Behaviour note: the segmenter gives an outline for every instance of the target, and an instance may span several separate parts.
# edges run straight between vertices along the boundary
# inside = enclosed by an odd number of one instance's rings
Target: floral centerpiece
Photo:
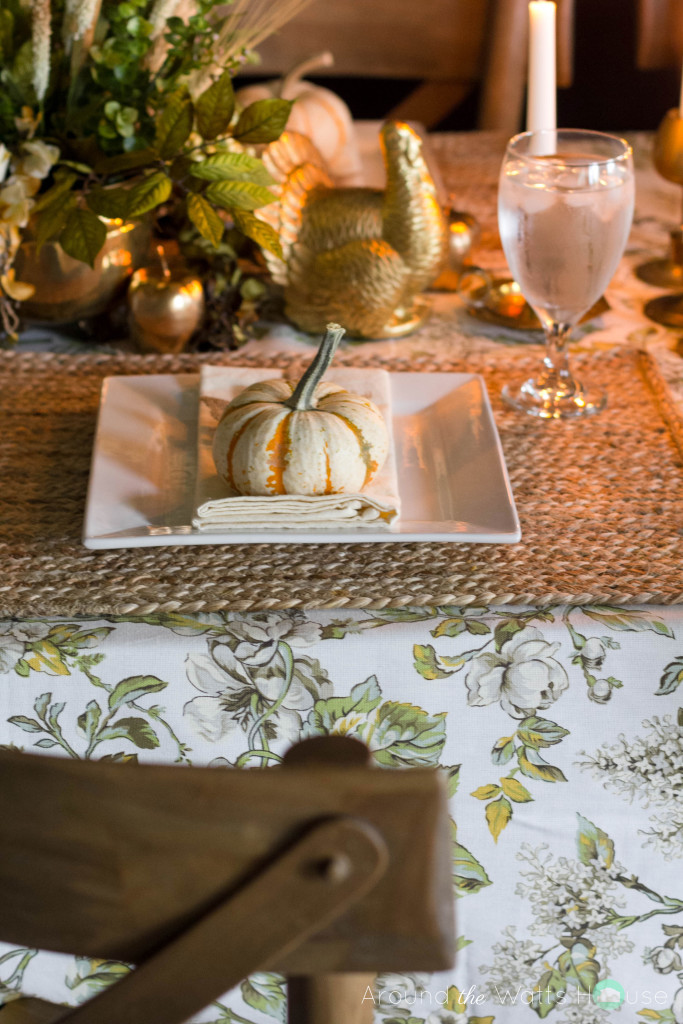
[[[278,236],[252,212],[274,200],[269,174],[248,147],[277,139],[286,123],[292,103],[278,98],[260,100],[236,110],[232,79],[259,42],[293,15],[308,0],[235,0],[229,4],[206,0],[3,0],[0,9],[0,316],[6,335],[14,336],[18,323],[16,304],[30,297],[33,287],[17,279],[12,263],[27,231],[39,246],[56,241],[70,257],[92,265],[107,238],[108,222],[135,220],[169,208],[188,221],[208,247],[220,248],[227,222],[263,247],[279,253]]]

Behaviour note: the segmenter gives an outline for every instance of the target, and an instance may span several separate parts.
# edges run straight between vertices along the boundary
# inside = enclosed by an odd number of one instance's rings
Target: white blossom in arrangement
[[[60,150],[57,146],[46,143],[38,139],[22,142],[19,152],[19,158],[14,169],[20,174],[35,179],[41,180],[47,177],[55,163],[59,160]]]
[[[40,103],[44,100],[49,82],[50,70],[51,8],[50,0],[33,0],[32,7],[32,61],[33,65],[32,74],[32,82],[37,98]]]
[[[486,706],[500,700],[502,708],[513,717],[522,718],[534,714],[537,710],[549,708],[570,684],[564,667],[553,657],[561,645],[547,642],[536,627],[527,626],[515,634],[502,645],[500,652],[483,652],[472,659],[466,681],[469,706]]]
[[[654,847],[668,860],[683,856],[683,728],[667,715],[662,719],[655,717],[642,723],[648,735],[628,739],[621,733],[616,744],[605,744],[593,755],[581,751],[585,760],[577,763],[585,770],[589,770],[605,787],[631,800],[638,799],[644,808],[657,807],[665,812],[650,816],[651,830],[640,830],[640,834],[648,837],[644,845]]]

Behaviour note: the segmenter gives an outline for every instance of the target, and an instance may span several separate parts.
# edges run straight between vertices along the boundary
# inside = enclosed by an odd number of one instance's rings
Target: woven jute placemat
[[[665,411],[664,385],[647,383],[643,357],[627,349],[576,355],[575,370],[609,389],[609,411],[584,422],[541,422],[506,409],[497,397],[504,381],[537,369],[541,351],[534,346],[523,359],[501,352],[431,364],[377,358],[371,345],[339,353],[340,364],[381,365],[390,370],[463,370],[483,373],[489,389],[522,524],[523,541],[515,546],[428,543],[196,546],[89,552],[80,541],[101,381],[109,374],[196,372],[199,362],[276,365],[298,370],[298,357],[282,356],[266,360],[243,354],[171,357],[5,353],[0,358],[0,617],[93,614],[143,614],[155,611],[195,611],[532,603],[678,603],[683,601],[683,471],[680,446],[683,430],[672,407]]]

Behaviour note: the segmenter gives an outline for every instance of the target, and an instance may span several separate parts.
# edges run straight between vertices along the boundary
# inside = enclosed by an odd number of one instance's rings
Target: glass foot
[[[516,409],[543,419],[572,419],[597,414],[606,407],[608,394],[602,390],[587,391],[576,381],[573,386],[562,391],[550,389],[541,382],[529,379],[519,387],[507,385],[502,389],[502,397],[506,403]]]

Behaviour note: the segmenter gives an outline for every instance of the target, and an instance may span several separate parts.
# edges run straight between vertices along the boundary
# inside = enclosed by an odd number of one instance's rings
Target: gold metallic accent
[[[517,282],[508,278],[492,278],[488,272],[478,267],[466,268],[460,279],[458,292],[465,304],[468,314],[484,322],[503,327],[527,331],[532,330],[543,330],[543,326],[533,309],[526,301]],[[581,318],[579,323],[585,323],[601,315],[611,308],[603,295]]]
[[[110,221],[106,240],[92,267],[67,255],[57,242],[47,242],[38,250],[37,243],[29,237],[22,241],[14,262],[17,279],[35,286],[35,295],[21,303],[22,319],[28,322],[68,323],[102,313],[121,296],[131,275],[147,258],[151,232],[151,221],[143,220],[138,222]]]
[[[144,267],[136,271],[131,280],[127,298],[132,336],[139,350],[145,352],[176,353],[182,350],[192,335],[200,326],[206,310],[202,282],[183,266],[170,269],[164,255],[162,247],[158,247],[159,266]]]
[[[401,336],[414,330],[424,321],[427,303],[417,297],[438,277],[448,255],[448,228],[438,201],[435,187],[422,155],[420,137],[407,125],[393,120],[382,126],[381,141],[388,182],[384,191],[364,188],[335,188],[319,153],[308,139],[289,131],[265,149],[263,160],[275,180],[279,202],[258,212],[279,233],[285,263],[267,255],[274,278],[285,286],[286,313],[300,328],[311,333],[321,333],[330,320],[343,324],[349,335],[366,339]]]
[[[481,233],[480,225],[474,216],[465,212],[449,208],[446,213],[448,232],[448,256],[446,265],[432,285],[433,290],[456,291],[464,267],[469,263],[469,258],[472,250],[478,243]]]
[[[683,121],[678,108],[672,108],[666,114],[661,122],[655,137],[653,151],[653,161],[656,169],[662,177],[675,184],[683,186]],[[670,232],[671,244],[669,257],[649,261],[637,267],[635,271],[637,277],[649,284],[668,289],[677,289],[683,285],[683,224]],[[653,310],[652,319],[670,326],[680,326],[680,321],[661,319],[670,309],[671,303],[658,304],[658,299],[646,305],[646,314],[650,316],[649,308]]]

